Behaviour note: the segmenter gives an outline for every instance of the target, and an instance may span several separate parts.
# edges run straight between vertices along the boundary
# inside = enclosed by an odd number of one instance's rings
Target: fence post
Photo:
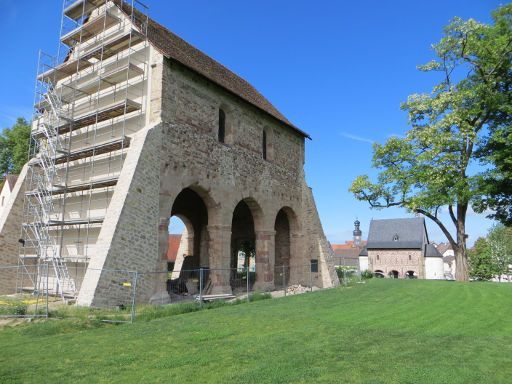
[[[48,268],[48,264],[46,264],[46,291],[45,289],[46,295],[46,318],[48,318],[49,308],[49,299],[48,294],[49,296],[48,288],[49,276],[48,278],[49,273]]]
[[[286,274],[285,269],[285,265],[283,265],[282,268],[282,274],[284,294],[285,297],[287,293]]]
[[[247,297],[247,301],[250,302],[250,293],[249,295],[250,289],[250,272],[249,265],[247,265],[246,268],[246,279]]]
[[[203,303],[202,299],[203,287],[203,268],[201,267],[199,271],[199,300],[200,306],[202,309]]]
[[[135,315],[136,313],[135,309],[136,303],[136,292],[138,277],[138,271],[135,271],[135,272],[133,280],[132,299],[131,316],[131,323],[133,323],[135,319]]]

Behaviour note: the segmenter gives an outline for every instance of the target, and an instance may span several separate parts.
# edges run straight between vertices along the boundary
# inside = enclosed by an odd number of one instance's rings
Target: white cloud
[[[346,138],[357,141],[373,144],[374,142],[373,140],[359,136],[351,134],[352,133],[342,132],[341,131],[340,135]]]

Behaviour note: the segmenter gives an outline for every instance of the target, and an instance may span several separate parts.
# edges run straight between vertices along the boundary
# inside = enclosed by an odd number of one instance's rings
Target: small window
[[[398,241],[399,239],[399,238],[398,234],[395,234],[393,238],[393,241]]]
[[[316,259],[311,259],[310,262],[310,269],[312,273],[318,273],[318,260]]]
[[[412,259],[411,255],[409,255],[409,261],[413,260]]]
[[[263,159],[267,160],[267,134],[265,130],[263,131],[262,146]]]
[[[377,260],[379,260],[380,259],[378,254],[377,256]]]
[[[224,111],[221,109],[219,109],[219,117],[218,136],[218,141],[222,143],[226,142],[225,141],[226,120],[226,116]]]

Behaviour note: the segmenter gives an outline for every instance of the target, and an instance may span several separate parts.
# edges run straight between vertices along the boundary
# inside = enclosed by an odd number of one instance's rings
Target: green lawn
[[[390,280],[373,280],[366,284],[296,296],[225,307],[132,324],[92,329],[55,326],[56,321],[0,330],[0,382],[45,382],[201,383],[512,383],[512,285],[504,284]]]

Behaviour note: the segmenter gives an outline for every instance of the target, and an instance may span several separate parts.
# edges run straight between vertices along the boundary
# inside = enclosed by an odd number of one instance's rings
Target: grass
[[[0,382],[43,382],[198,383],[510,383],[512,375],[512,284],[438,282],[434,281],[375,279],[366,284],[241,305],[219,307],[206,311],[187,313],[166,317],[148,315],[148,320],[129,325],[94,327],[63,327],[64,321],[50,321],[0,330]]]

